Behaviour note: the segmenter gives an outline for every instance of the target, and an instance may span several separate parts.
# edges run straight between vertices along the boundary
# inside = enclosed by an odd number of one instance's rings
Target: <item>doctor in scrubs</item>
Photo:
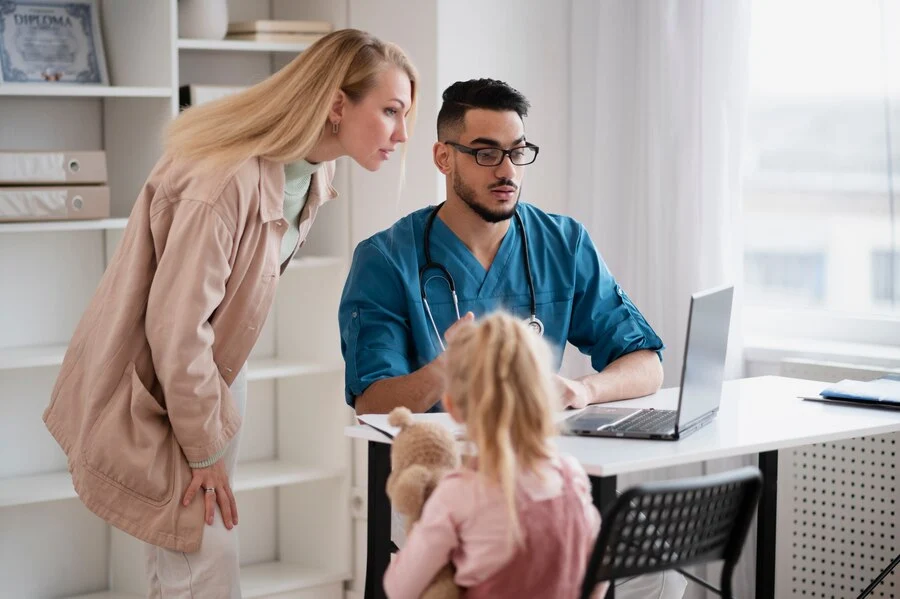
[[[389,228],[361,242],[356,248],[339,310],[343,354],[346,364],[346,401],[359,413],[385,413],[402,404],[415,412],[441,411],[439,395],[442,384],[439,359],[448,330],[460,320],[501,308],[519,316],[557,348],[557,369],[567,340],[590,358],[596,372],[578,380],[556,377],[563,402],[568,407],[632,398],[655,392],[662,383],[661,353],[663,343],[608,270],[584,227],[572,218],[549,214],[519,199],[527,167],[539,158],[539,147],[527,140],[523,121],[530,105],[522,94],[501,81],[481,79],[455,83],[445,90],[437,122],[438,141],[433,146],[434,163],[446,179],[446,202],[413,212]]]
[[[342,296],[339,318],[346,372],[346,401],[359,413],[385,413],[402,404],[415,412],[442,411],[439,395],[443,387],[440,357],[448,334],[457,322],[501,308],[519,316],[557,348],[557,369],[567,340],[590,357],[595,373],[575,381],[556,376],[563,403],[571,408],[641,396],[658,391],[663,375],[660,360],[663,343],[610,273],[584,227],[572,218],[548,214],[519,199],[525,171],[539,156],[539,147],[527,140],[523,121],[530,105],[522,94],[501,81],[482,79],[454,83],[444,92],[433,150],[434,162],[446,179],[446,202],[416,211],[357,246]],[[617,597],[681,598],[687,581],[674,571],[619,581]],[[392,526],[394,540],[402,546],[402,527]]]

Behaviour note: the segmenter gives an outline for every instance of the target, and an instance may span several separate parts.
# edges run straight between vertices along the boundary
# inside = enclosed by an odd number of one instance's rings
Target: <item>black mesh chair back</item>
[[[758,500],[762,484],[761,472],[753,466],[720,474],[674,481],[650,483],[634,487],[623,492],[602,519],[601,530],[587,568],[581,595],[586,599],[598,582],[673,569],[713,561],[724,560],[721,589],[715,589],[691,576],[696,581],[726,597],[731,597],[731,577],[741,552]]]

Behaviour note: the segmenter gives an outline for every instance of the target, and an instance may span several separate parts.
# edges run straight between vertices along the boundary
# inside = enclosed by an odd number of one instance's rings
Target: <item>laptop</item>
[[[733,298],[733,286],[729,285],[696,293],[691,296],[680,389],[677,410],[670,410],[612,407],[607,404],[590,406],[563,422],[563,431],[568,434],[588,436],[664,440],[677,440],[690,434],[712,421],[718,411],[721,396]]]

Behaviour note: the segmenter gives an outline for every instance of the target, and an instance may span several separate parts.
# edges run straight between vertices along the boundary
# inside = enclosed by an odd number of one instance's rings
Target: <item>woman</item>
[[[240,597],[237,535],[228,531],[239,521],[231,485],[247,385],[243,367],[272,305],[279,276],[306,236],[320,204],[337,196],[331,185],[335,158],[347,156],[374,172],[407,137],[406,118],[414,119],[417,73],[401,49],[358,30],[341,30],[326,36],[271,77],[241,93],[187,110],[169,127],[165,154],[154,168],[134,206],[124,236],[70,342],[43,421],[68,455],[74,485],[84,505],[113,525],[148,543],[146,564],[152,596]]]

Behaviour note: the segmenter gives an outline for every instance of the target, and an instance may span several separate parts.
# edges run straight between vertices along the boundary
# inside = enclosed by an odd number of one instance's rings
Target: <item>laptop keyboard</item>
[[[647,410],[617,425],[612,426],[606,429],[615,432],[638,432],[655,434],[673,432],[675,422],[676,412],[671,410]]]

